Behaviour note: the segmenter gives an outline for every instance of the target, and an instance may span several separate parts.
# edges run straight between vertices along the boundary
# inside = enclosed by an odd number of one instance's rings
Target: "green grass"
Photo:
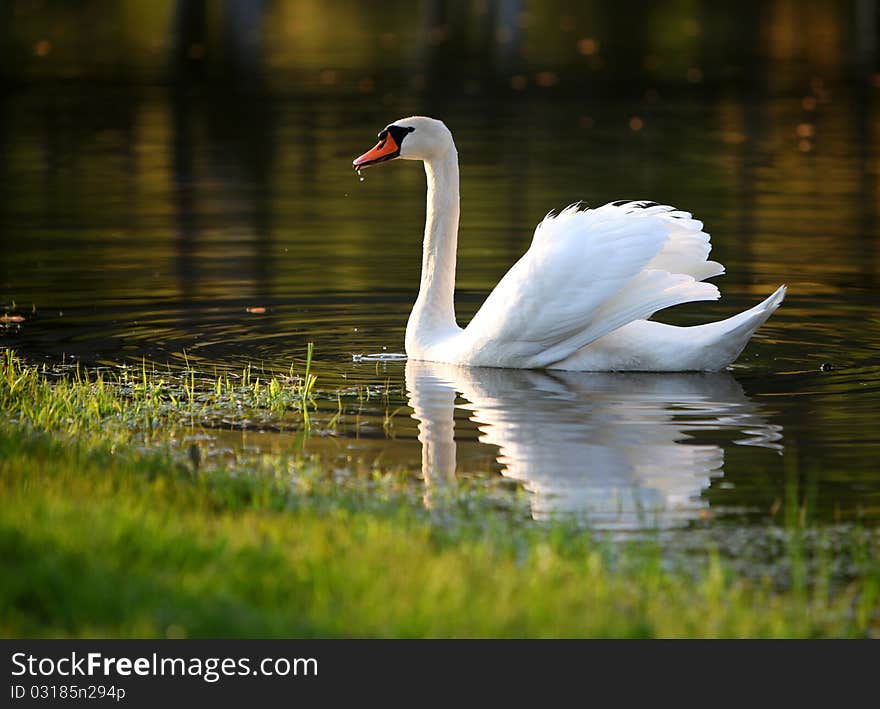
[[[339,486],[320,464],[289,451],[234,469],[197,467],[172,439],[192,421],[187,402],[144,373],[143,388],[76,376],[53,380],[7,355],[0,378],[0,631],[5,636],[226,636],[354,636],[825,637],[869,635],[876,620],[880,568],[869,554],[857,578],[844,586],[798,583],[785,593],[735,576],[709,552],[695,573],[668,568],[656,544],[620,546],[597,542],[566,524],[526,525],[477,489],[449,499],[440,512],[414,505],[409,489],[390,476]],[[201,395],[193,386],[193,407]]]
[[[102,371],[85,372],[78,368],[65,370],[63,374],[42,372],[34,367],[24,367],[9,349],[0,356],[0,410],[19,423],[42,430],[56,430],[80,434],[98,432],[107,435],[149,434],[154,428],[162,427],[166,436],[169,429],[220,422],[242,416],[242,410],[258,414],[256,424],[269,419],[276,428],[301,428],[307,424],[309,408],[314,405],[315,375],[311,373],[312,345],[308,348],[304,375],[258,375],[249,366],[239,374],[206,375],[189,368],[184,372],[159,372],[146,366],[121,368],[109,374]]]

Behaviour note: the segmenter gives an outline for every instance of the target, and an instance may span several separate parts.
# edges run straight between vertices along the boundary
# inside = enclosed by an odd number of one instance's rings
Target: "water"
[[[103,65],[77,64],[80,79],[39,78],[42,65],[28,64],[0,107],[0,298],[4,311],[25,321],[0,323],[0,342],[32,360],[109,365],[146,361],[232,372],[249,363],[273,373],[303,367],[307,343],[313,341],[322,411],[333,414],[340,389],[345,403],[333,436],[313,436],[305,446],[341,465],[410,469],[427,505],[441,487],[475,476],[526,491],[533,520],[571,515],[587,526],[617,532],[659,527],[717,541],[779,528],[788,507],[828,530],[878,526],[880,510],[880,318],[877,314],[880,267],[880,89],[832,53],[815,65],[793,61],[755,65],[756,48],[731,70],[729,51],[693,58],[700,66],[650,70],[612,62],[588,70],[527,42],[521,59],[498,57],[488,70],[477,55],[461,58],[452,19],[452,39],[431,44],[401,29],[378,56],[338,56],[331,41],[307,49],[269,50],[257,85],[239,86],[188,76],[170,84],[149,80],[153,48],[124,82],[105,81]],[[375,132],[397,117],[424,112],[442,117],[455,133],[462,166],[462,212],[457,303],[460,324],[466,322],[498,279],[528,245],[535,225],[548,211],[582,199],[595,206],[614,199],[655,199],[695,213],[713,236],[713,257],[726,265],[721,301],[678,307],[658,316],[665,322],[693,325],[744,310],[787,282],[789,297],[729,371],[717,374],[628,375],[465,370],[401,360],[405,323],[418,286],[425,175],[416,163],[376,166],[362,183],[350,161],[372,145]],[[271,447],[289,433],[213,431],[218,446]],[[712,23],[704,25],[699,46],[713,46]],[[457,84],[446,66],[464,66]],[[416,67],[400,74],[403,54]]]

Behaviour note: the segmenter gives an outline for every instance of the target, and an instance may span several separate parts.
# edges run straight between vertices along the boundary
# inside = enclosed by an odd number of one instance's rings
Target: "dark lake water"
[[[879,82],[792,61],[773,71],[771,62],[728,69],[729,57],[703,52],[673,80],[638,66],[624,79],[582,76],[563,61],[542,63],[531,54],[510,69],[496,56],[490,72],[471,54],[460,75],[444,71],[443,59],[458,56],[439,33],[435,44],[381,37],[375,55],[353,58],[322,44],[295,50],[308,59],[296,72],[269,66],[256,86],[190,79],[169,82],[25,76],[7,86],[0,109],[0,298],[4,311],[26,318],[0,331],[0,342],[31,361],[117,365],[145,360],[206,370],[239,370],[248,363],[275,373],[302,366],[308,341],[313,342],[322,409],[337,410],[336,392],[362,388],[374,395],[347,404],[333,436],[314,436],[305,446],[343,465],[410,469],[428,505],[434,490],[464,478],[496,478],[526,492],[533,519],[570,515],[600,529],[676,528],[725,535],[783,525],[786,507],[829,529],[880,523],[880,93]],[[369,171],[360,182],[350,165],[388,122],[414,112],[443,118],[455,134],[463,173],[457,307],[462,325],[527,246],[536,223],[550,210],[582,199],[594,206],[616,199],[653,199],[690,211],[704,222],[727,274],[717,280],[723,299],[666,310],[657,319],[682,325],[719,319],[749,307],[786,282],[790,295],[729,371],[716,374],[654,375],[465,370],[414,362],[358,360],[355,355],[401,353],[407,316],[418,287],[425,174],[416,163],[396,163]],[[217,432],[224,445],[272,446],[282,434]],[[574,29],[566,40],[589,58],[589,48]],[[440,47],[409,56],[399,47]],[[411,71],[397,59],[405,54],[418,68]]]

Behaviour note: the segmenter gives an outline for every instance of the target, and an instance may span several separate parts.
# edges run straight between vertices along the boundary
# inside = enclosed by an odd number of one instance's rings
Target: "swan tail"
[[[782,286],[769,297],[759,304],[748,310],[721,321],[690,327],[680,327],[643,319],[634,321],[580,349],[568,357],[550,365],[554,369],[589,371],[719,371],[730,365],[739,355],[754,333],[780,305],[786,295],[786,287]]]
[[[748,337],[770,317],[784,300],[787,289],[786,285],[782,285],[770,296],[754,307],[724,320],[698,327],[718,329],[721,336],[745,333]]]
[[[770,296],[754,307],[724,320],[699,326],[688,328],[702,345],[708,360],[700,369],[719,370],[731,364],[740,354],[757,329],[766,322],[784,300],[788,288],[783,284]]]

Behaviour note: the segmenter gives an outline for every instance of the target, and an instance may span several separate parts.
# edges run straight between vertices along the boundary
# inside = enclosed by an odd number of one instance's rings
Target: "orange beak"
[[[353,166],[358,169],[368,167],[378,163],[392,159],[399,155],[400,148],[392,135],[389,132],[376,146],[353,161]]]

